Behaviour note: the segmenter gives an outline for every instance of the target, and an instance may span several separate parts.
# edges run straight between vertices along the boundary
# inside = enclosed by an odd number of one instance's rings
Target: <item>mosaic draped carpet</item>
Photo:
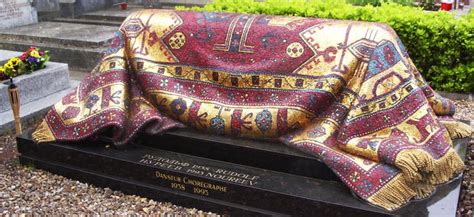
[[[383,24],[276,16],[217,13],[203,13],[163,10],[144,10],[130,15],[122,25],[98,66],[80,84],[75,91],[66,96],[52,108],[33,136],[38,142],[57,141],[75,141],[93,138],[107,129],[111,131],[116,145],[125,145],[140,131],[159,133],[172,128],[187,126],[206,132],[237,137],[249,137],[263,139],[279,139],[286,144],[312,154],[327,164],[356,195],[371,203],[389,210],[396,209],[413,198],[423,198],[429,196],[438,184],[445,183],[463,171],[463,162],[453,149],[451,137],[469,136],[469,129],[450,118],[454,111],[453,103],[437,95],[425,82],[413,64],[397,35],[391,28]]]

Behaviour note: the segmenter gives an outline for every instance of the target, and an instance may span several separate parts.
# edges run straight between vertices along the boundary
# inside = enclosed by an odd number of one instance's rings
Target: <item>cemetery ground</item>
[[[118,215],[141,214],[178,215],[217,216],[217,214],[205,212],[197,209],[180,207],[164,201],[160,202],[133,195],[128,195],[106,188],[101,188],[76,181],[35,168],[21,166],[17,159],[18,154],[13,131],[0,135],[0,197],[1,201],[0,208],[0,215],[10,213],[44,214],[109,214]],[[466,159],[466,169],[464,174],[457,216],[471,216],[474,205],[474,139],[472,139],[468,147]],[[455,118],[474,121],[474,101],[455,100],[458,110]],[[32,120],[24,126],[24,130],[31,130],[38,124],[39,120]]]

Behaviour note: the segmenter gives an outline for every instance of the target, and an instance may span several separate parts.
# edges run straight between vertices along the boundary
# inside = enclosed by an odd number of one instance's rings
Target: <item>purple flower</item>
[[[39,62],[38,58],[36,58],[31,56],[27,58],[27,61],[30,62],[35,63]]]

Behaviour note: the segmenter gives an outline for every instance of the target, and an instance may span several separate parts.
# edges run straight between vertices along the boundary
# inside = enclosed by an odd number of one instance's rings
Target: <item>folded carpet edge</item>
[[[431,195],[435,190],[437,185],[445,184],[461,173],[464,168],[464,164],[462,160],[453,148],[450,148],[444,156],[438,159],[431,158],[429,154],[421,150],[411,149],[402,151],[398,156],[395,164],[403,171],[395,177],[375,194],[367,200],[376,205],[392,211],[399,208],[414,198],[419,199],[425,198]]]

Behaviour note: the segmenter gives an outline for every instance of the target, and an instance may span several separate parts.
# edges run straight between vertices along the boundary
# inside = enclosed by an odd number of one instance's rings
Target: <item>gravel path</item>
[[[16,213],[22,213],[48,215],[70,214],[81,215],[136,215],[184,216],[220,216],[216,214],[204,212],[196,209],[180,207],[166,202],[160,202],[133,195],[127,195],[117,191],[113,191],[107,188],[99,188],[60,176],[38,169],[20,166],[17,161],[16,143],[12,135],[0,135],[0,215]],[[473,216],[474,200],[474,139],[468,147],[465,175],[463,179],[461,197],[457,213],[458,217]],[[474,121],[474,102],[460,101],[454,101],[458,107],[456,118]]]
[[[465,162],[466,168],[464,172],[464,175],[462,183],[460,199],[457,212],[457,217],[474,217],[473,209],[474,211],[474,138],[470,143],[467,149],[467,153]]]
[[[0,217],[9,214],[19,214],[60,215],[116,215],[120,216],[139,215],[164,216],[208,216],[213,217],[218,215],[214,213],[210,213],[192,208],[186,208],[166,202],[160,202],[134,195],[126,195],[119,191],[113,191],[108,188],[101,188],[53,174],[43,170],[19,165],[17,159],[16,142],[11,134],[9,135],[0,135]]]
[[[93,214],[108,215],[133,215],[158,214],[166,216],[170,215],[177,216],[189,215],[202,216],[217,216],[216,214],[208,213],[194,209],[189,209],[174,205],[170,203],[160,202],[132,195],[126,195],[118,191],[113,191],[108,188],[103,189],[55,175],[42,170],[19,166],[16,162],[0,165],[0,214],[19,213],[58,215],[83,214],[89,215]]]
[[[463,120],[469,120],[471,121],[471,125],[473,125],[472,122],[474,122],[474,101],[470,101],[460,100],[458,101],[454,101],[456,106],[456,112],[454,116],[455,118]]]

